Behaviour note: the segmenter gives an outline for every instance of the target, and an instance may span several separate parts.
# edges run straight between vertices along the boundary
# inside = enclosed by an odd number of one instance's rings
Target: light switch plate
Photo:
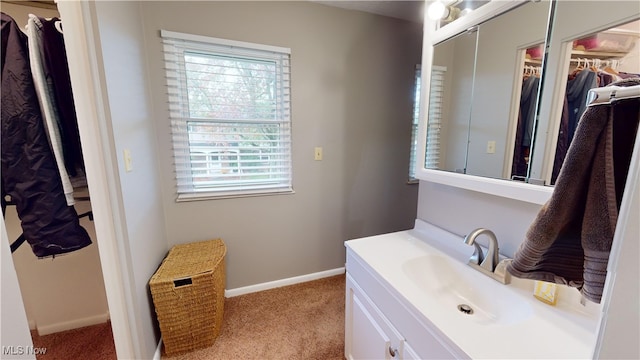
[[[129,149],[124,149],[124,159],[125,171],[127,172],[131,172],[133,168],[132,165],[132,160],[131,153]]]

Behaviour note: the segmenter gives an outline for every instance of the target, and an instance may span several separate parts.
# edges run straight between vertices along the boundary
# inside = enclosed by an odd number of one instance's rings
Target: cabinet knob
[[[388,350],[391,357],[395,358],[397,355],[398,354],[398,350],[393,348],[390,345],[388,349]]]

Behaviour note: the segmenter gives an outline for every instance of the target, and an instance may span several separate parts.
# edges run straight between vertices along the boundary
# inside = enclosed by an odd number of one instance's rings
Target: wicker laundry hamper
[[[223,318],[225,281],[225,264],[226,246],[221,239],[177,245],[173,247],[149,282],[152,295],[165,349],[166,355],[174,355],[213,345],[220,332]]]

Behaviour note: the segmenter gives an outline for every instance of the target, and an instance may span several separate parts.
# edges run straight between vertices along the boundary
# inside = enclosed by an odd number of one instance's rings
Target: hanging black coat
[[[67,205],[59,173],[52,154],[46,134],[29,64],[27,38],[10,16],[2,13],[1,18],[1,133],[1,165],[3,203],[6,195],[10,195],[11,201],[15,204],[24,235],[36,256],[45,257],[70,252],[90,245],[91,241],[85,229],[80,226],[77,214],[74,208]]]

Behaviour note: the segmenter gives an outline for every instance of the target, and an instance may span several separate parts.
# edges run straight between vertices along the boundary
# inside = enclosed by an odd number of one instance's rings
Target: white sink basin
[[[515,359],[524,358],[587,359],[592,356],[597,330],[600,306],[595,304],[579,305],[579,293],[574,289],[559,287],[559,299],[556,306],[550,306],[535,299],[532,294],[533,281],[515,278],[507,285],[502,284],[468,265],[468,260],[473,251],[473,247],[465,245],[460,237],[425,223],[416,222],[416,229],[347,241],[348,259],[363,264],[378,276],[383,285],[423,322],[439,333],[470,358],[476,359]],[[473,309],[473,314],[467,314],[457,309],[463,303]]]
[[[496,323],[504,325],[524,320],[532,315],[531,304],[522,301],[518,301],[518,297],[509,291],[505,291],[505,286],[472,268],[443,255],[430,254],[405,261],[402,265],[402,270],[407,276],[424,294],[425,298],[438,301],[435,306],[441,306],[443,312],[451,312],[462,318],[481,323]],[[468,309],[459,310],[458,305],[466,305],[472,309],[472,313],[468,313]]]

